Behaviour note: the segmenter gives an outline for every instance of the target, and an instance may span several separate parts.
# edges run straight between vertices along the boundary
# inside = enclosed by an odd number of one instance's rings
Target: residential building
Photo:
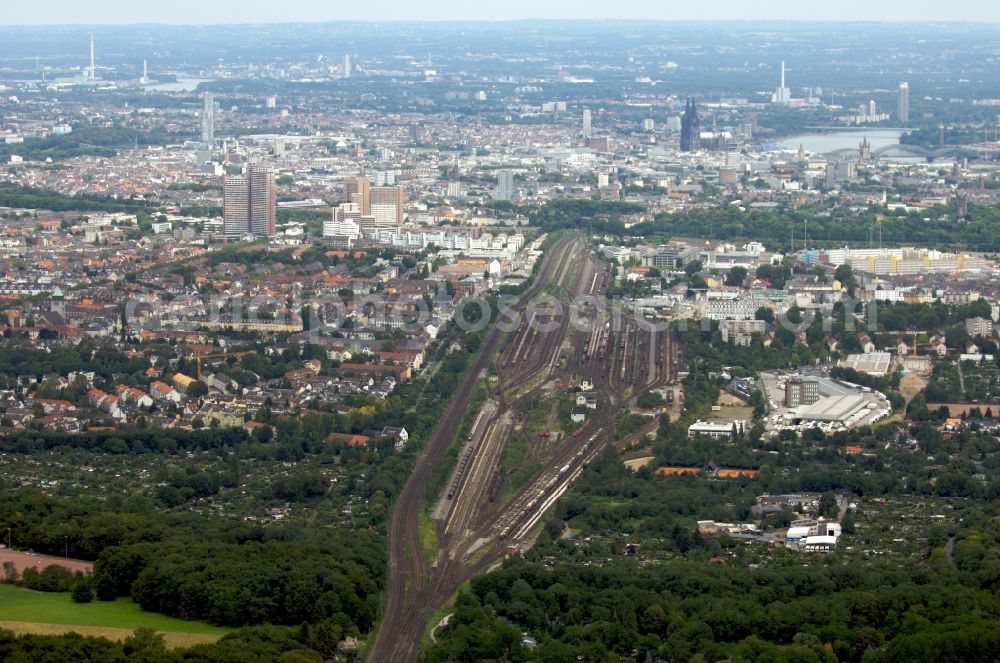
[[[512,170],[504,169],[497,172],[497,186],[494,198],[501,201],[509,201],[513,199],[514,195],[514,175]]]
[[[150,385],[150,395],[155,399],[175,402],[179,402],[181,399],[181,394],[172,387],[171,386],[160,381],[153,381]]]
[[[748,319],[741,319],[737,320],[729,319],[719,321],[719,326],[722,342],[732,342],[738,345],[745,346],[750,345],[752,334],[763,334],[766,330],[767,324],[764,320]]]
[[[980,317],[965,319],[966,332],[971,336],[979,336],[987,338],[991,337],[993,333],[993,324],[992,320]]]
[[[381,432],[381,437],[390,437],[396,440],[395,447],[397,449],[403,448],[408,440],[409,435],[405,428],[399,427],[390,427],[386,426]]]

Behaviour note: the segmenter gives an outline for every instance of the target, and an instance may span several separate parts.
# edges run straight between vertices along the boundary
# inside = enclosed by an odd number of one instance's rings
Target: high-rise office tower
[[[378,228],[397,228],[402,226],[404,207],[402,186],[387,186],[385,187],[372,187],[371,192],[371,216],[375,216],[375,223]]]
[[[201,117],[201,138],[202,142],[210,147],[214,145],[214,95],[209,92],[205,92],[203,102],[203,109]]]
[[[351,62],[349,54],[344,54],[343,58],[342,67],[342,78],[349,78],[351,73]]]
[[[374,181],[375,186],[393,186],[396,184],[395,171],[376,171]]]
[[[249,226],[249,179],[244,175],[225,176],[224,183],[224,203],[223,207],[224,233],[227,238],[238,238],[247,234]]]
[[[495,199],[502,201],[509,201],[513,199],[514,195],[514,175],[512,170],[504,169],[497,172],[497,185]]]
[[[362,215],[371,215],[371,182],[369,178],[365,176],[357,176],[359,177],[347,178],[345,182],[345,196],[348,202],[356,203],[359,207]]]
[[[583,138],[588,139],[592,137],[592,117],[590,109],[584,109],[582,119],[583,124],[582,133]]]
[[[248,234],[260,237],[267,237],[275,235],[276,201],[273,170],[266,166],[251,166],[245,174],[226,177],[224,183],[224,231],[227,238],[238,238]]]
[[[681,118],[680,150],[685,152],[690,151],[697,151],[701,148],[700,141],[701,137],[700,124],[696,104],[689,99],[686,103],[685,110]]]
[[[274,174],[271,168],[264,166],[253,166],[250,170],[250,213],[249,226],[251,234],[258,236],[273,236],[275,232],[276,210],[276,200]]]
[[[908,82],[902,82],[899,84],[898,97],[898,121],[902,123],[907,123],[909,120],[909,89]]]

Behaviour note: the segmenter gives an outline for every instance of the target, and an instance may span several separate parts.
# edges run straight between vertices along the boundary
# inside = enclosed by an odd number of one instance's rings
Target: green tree
[[[83,578],[76,582],[73,586],[71,593],[72,600],[77,603],[88,603],[94,600],[94,591],[93,584],[90,578]]]
[[[818,515],[825,518],[836,518],[839,514],[839,507],[837,498],[835,494],[828,492],[822,494],[819,501],[818,510]]]
[[[769,324],[773,323],[775,318],[773,310],[765,306],[761,306],[756,310],[755,315],[755,319],[764,321]]]
[[[737,266],[730,269],[726,276],[726,285],[738,287],[742,286],[748,274],[747,269],[739,266]]]

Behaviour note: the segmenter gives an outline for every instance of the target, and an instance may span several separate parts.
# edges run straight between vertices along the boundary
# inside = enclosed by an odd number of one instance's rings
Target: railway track
[[[567,298],[583,295],[602,297],[610,277],[608,271],[591,259],[578,260],[583,244],[568,236],[553,244],[532,286],[518,300],[513,310],[522,317],[508,334],[492,328],[396,502],[390,526],[389,592],[380,628],[366,659],[376,663],[406,663],[413,660],[429,617],[467,580],[486,569],[512,545],[524,544],[550,507],[570,488],[583,469],[614,441],[613,418],[629,390],[633,394],[671,382],[674,356],[669,333],[651,333],[635,320],[622,315],[623,328],[616,330],[594,312],[589,330],[581,334],[570,329],[571,317],[568,308],[558,317],[542,308],[523,312],[545,289]],[[501,499],[508,476],[501,471],[503,453],[513,430],[516,413],[539,399],[555,380],[566,384],[574,374],[591,382],[599,403],[583,428],[552,441],[535,475],[505,501]],[[424,559],[418,529],[419,515],[433,467],[444,457],[460,425],[477,381],[498,349],[499,382],[492,391],[501,398],[488,401],[489,414],[480,413],[439,504],[441,513],[434,517],[438,545],[432,560]],[[552,330],[545,333],[533,328],[551,322]],[[503,395],[524,389],[508,403]]]
[[[434,468],[443,458],[457,431],[481,374],[497,348],[502,334],[496,324],[488,334],[476,358],[465,374],[451,402],[397,499],[389,527],[388,593],[379,630],[369,650],[367,660],[378,663],[403,663],[413,660],[425,624],[430,615],[425,606],[440,605],[454,590],[444,578],[463,577],[450,566],[455,562],[438,565],[431,574],[431,564],[424,559],[418,530],[419,514]],[[577,241],[567,237],[557,240],[549,252],[553,257],[546,256],[534,282],[518,300],[515,308],[519,308],[536,296],[552,280],[557,268],[560,273]]]

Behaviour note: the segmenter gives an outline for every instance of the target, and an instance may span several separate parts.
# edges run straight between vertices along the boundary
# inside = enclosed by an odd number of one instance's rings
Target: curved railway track
[[[416,648],[433,613],[449,599],[465,581],[484,571],[512,546],[522,543],[548,510],[571,485],[587,465],[614,441],[613,418],[626,399],[643,391],[675,382],[676,352],[670,333],[649,331],[633,317],[618,315],[623,327],[617,331],[603,319],[594,319],[589,333],[570,329],[570,310],[564,309],[558,321],[541,307],[524,315],[525,307],[549,286],[556,297],[602,296],[611,275],[592,259],[577,260],[583,245],[577,238],[563,237],[548,250],[535,281],[512,308],[521,319],[512,333],[503,333],[497,325],[491,329],[396,502],[390,525],[389,591],[379,631],[369,649],[367,660],[376,663],[406,663],[415,659]],[[556,379],[566,382],[574,375],[591,382],[599,403],[585,427],[553,441],[536,474],[505,501],[501,498],[506,477],[499,469],[507,440],[512,434],[517,412],[540,399]],[[478,380],[498,351],[499,381],[487,406],[490,415],[474,427],[441,499],[435,521],[437,542],[434,559],[424,559],[417,524],[434,466],[443,459],[462,421]],[[554,323],[550,332],[532,329],[543,321]],[[571,351],[560,361],[565,344]],[[517,392],[509,403],[503,395]]]
[[[388,594],[379,630],[366,658],[375,663],[402,663],[413,660],[425,624],[437,606],[454,591],[449,582],[443,590],[444,579],[462,576],[449,567],[454,563],[424,560],[418,530],[419,511],[424,500],[434,467],[445,455],[458,429],[481,374],[497,347],[502,335],[498,325],[494,325],[464,377],[423,453],[396,501],[389,529],[389,545]],[[577,240],[565,236],[554,243],[532,285],[518,299],[515,308],[520,309],[552,281],[554,274],[562,275]]]

